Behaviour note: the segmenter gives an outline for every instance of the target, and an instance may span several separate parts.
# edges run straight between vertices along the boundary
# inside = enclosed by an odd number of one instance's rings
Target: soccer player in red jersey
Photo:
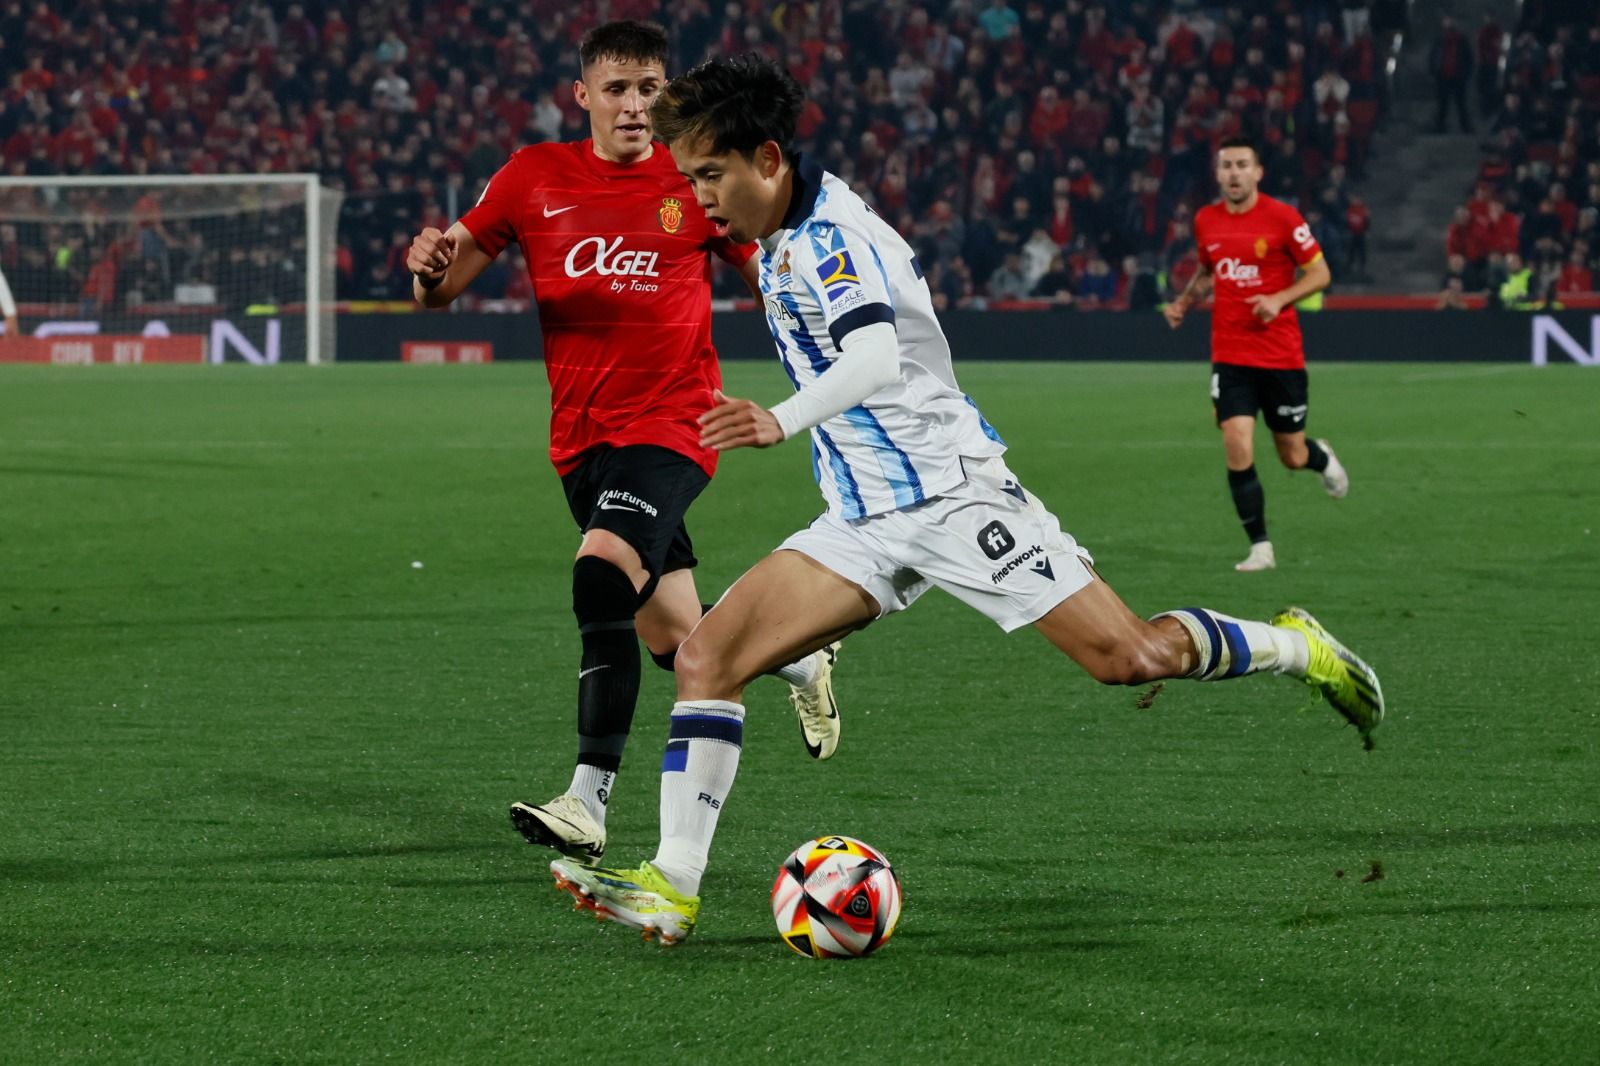
[[[1320,474],[1325,491],[1336,499],[1348,494],[1348,475],[1325,440],[1308,440],[1305,434],[1308,392],[1302,337],[1294,304],[1329,285],[1331,273],[1306,222],[1293,207],[1257,191],[1264,172],[1255,148],[1247,138],[1224,138],[1217,153],[1215,174],[1222,193],[1221,201],[1202,208],[1194,217],[1199,268],[1182,294],[1163,310],[1170,327],[1179,328],[1187,312],[1213,290],[1211,398],[1225,448],[1229,484],[1237,513],[1251,542],[1250,554],[1235,569],[1254,572],[1275,567],[1275,553],[1267,532],[1263,489],[1254,467],[1253,444],[1257,411],[1272,432],[1280,461],[1291,470],[1307,468]]]
[[[604,853],[606,807],[633,718],[640,678],[638,640],[642,638],[657,663],[670,670],[678,646],[703,614],[691,569],[697,562],[683,516],[715,472],[717,453],[701,445],[698,416],[712,407],[721,378],[710,330],[710,254],[734,263],[755,289],[755,245],[732,243],[709,222],[665,149],[653,142],[646,110],[666,81],[667,35],[654,24],[620,20],[593,29],[580,44],[582,77],[573,84],[576,100],[590,115],[591,137],[583,142],[524,146],[492,177],[478,203],[446,231],[423,229],[407,253],[416,299],[428,308],[448,305],[514,240],[523,250],[538,304],[552,403],[550,454],[583,537],[573,567],[573,605],[583,645],[578,687],[578,756],[570,789],[546,804],[513,804],[511,820],[529,840],[591,863]],[[776,671],[790,683],[808,749],[814,758],[828,758],[838,741],[838,719],[831,688],[832,647]]]

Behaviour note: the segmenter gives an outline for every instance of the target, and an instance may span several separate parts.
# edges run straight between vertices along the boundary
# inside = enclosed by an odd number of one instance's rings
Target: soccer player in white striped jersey
[[[743,687],[763,673],[911,605],[928,587],[940,586],[1008,631],[1031,625],[1100,682],[1131,686],[1169,678],[1223,680],[1263,671],[1287,674],[1313,685],[1368,742],[1384,711],[1376,674],[1303,611],[1292,607],[1267,622],[1244,620],[1202,608],[1181,608],[1146,620],[1134,614],[1095,572],[1089,555],[1005,466],[1005,444],[957,384],[948,347],[911,247],[843,183],[790,150],[803,91],[772,62],[752,55],[708,62],[668,85],[652,108],[652,121],[707,215],[737,241],[760,241],[760,287],[777,353],[798,391],[772,409],[717,393],[717,406],[700,418],[705,445],[721,450],[770,446],[808,431],[814,472],[828,509],[749,570],[701,621],[677,652],[677,689],[661,783],[661,837],[655,858],[635,869],[594,869],[561,859],[551,865],[558,885],[600,916],[635,926],[648,937],[675,944],[693,930],[712,835],[735,775],[742,743]]]

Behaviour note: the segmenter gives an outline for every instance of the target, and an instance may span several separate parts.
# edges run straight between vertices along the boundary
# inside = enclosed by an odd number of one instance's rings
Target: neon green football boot
[[[577,861],[555,860],[549,865],[557,887],[573,896],[576,909],[590,911],[600,920],[614,921],[640,930],[645,941],[656,940],[664,946],[675,945],[688,937],[695,927],[701,898],[682,894],[648,861],[637,869],[611,869],[586,866]]]
[[[1372,733],[1383,720],[1385,710],[1381,687],[1376,674],[1366,663],[1330,634],[1309,612],[1297,607],[1290,607],[1271,618],[1271,625],[1296,630],[1306,638],[1309,650],[1308,667],[1303,679],[1309,686],[1316,688],[1341,715],[1358,729],[1366,751],[1373,748]]]

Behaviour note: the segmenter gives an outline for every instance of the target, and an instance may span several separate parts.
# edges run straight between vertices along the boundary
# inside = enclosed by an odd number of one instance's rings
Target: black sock
[[[1228,481],[1236,511],[1252,544],[1268,540],[1264,506],[1264,491],[1253,465],[1242,471],[1228,470]]]
[[[1323,450],[1317,442],[1308,438],[1306,442],[1308,457],[1304,468],[1320,474],[1326,470],[1329,460],[1327,452]]]
[[[640,662],[633,616],[638,595],[627,576],[609,561],[585,555],[574,563],[573,600],[582,646],[578,693],[578,762],[616,772],[630,731],[640,682]]]

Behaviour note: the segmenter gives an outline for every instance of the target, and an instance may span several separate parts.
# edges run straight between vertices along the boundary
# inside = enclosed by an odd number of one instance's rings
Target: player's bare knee
[[[654,618],[641,611],[636,617],[636,627],[639,637],[644,643],[652,656],[660,664],[662,658],[670,660],[692,631],[693,623],[676,617]]]
[[[711,676],[716,666],[714,657],[707,654],[698,646],[692,636],[677,647],[674,666],[680,688],[686,685],[697,685]]]
[[[728,657],[718,653],[692,634],[678,647],[674,663],[679,698],[729,698],[743,689],[743,680],[735,676]]]

